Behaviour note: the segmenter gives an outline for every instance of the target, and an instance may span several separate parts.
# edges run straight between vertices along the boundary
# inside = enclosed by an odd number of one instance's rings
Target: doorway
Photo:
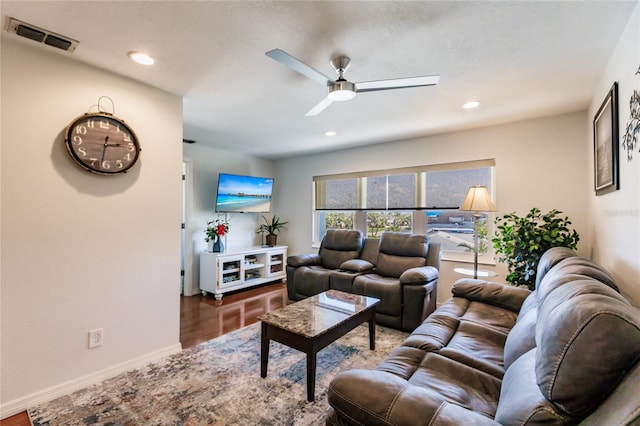
[[[180,293],[186,296],[191,296],[199,293],[199,287],[193,283],[193,254],[192,233],[190,223],[192,204],[191,200],[193,192],[192,180],[193,174],[192,164],[191,160],[184,158],[182,165],[182,196],[181,229],[181,258]]]

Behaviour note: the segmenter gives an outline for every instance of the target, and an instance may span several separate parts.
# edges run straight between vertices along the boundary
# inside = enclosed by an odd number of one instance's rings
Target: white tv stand
[[[203,295],[210,293],[214,294],[216,300],[221,300],[224,293],[282,279],[286,277],[285,263],[286,259],[287,246],[277,246],[269,247],[255,246],[242,249],[226,251],[222,253],[212,252],[204,252],[200,254],[200,288]]]

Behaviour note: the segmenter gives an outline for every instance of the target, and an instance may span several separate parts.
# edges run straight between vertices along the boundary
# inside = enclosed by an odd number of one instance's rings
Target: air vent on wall
[[[16,34],[19,36],[23,37],[69,52],[74,52],[79,43],[78,41],[69,38],[52,32],[27,23],[18,20],[14,18],[10,18],[8,32]]]

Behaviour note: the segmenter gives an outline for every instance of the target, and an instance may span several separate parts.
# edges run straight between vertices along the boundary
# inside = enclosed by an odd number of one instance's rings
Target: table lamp
[[[468,211],[473,212],[474,220],[474,278],[477,279],[478,275],[478,254],[479,248],[478,227],[482,212],[492,212],[497,211],[495,206],[492,201],[486,186],[476,185],[469,188],[465,198],[458,210],[461,211]]]

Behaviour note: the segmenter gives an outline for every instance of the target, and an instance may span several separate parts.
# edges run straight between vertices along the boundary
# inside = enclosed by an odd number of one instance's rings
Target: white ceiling
[[[2,1],[3,31],[12,17],[80,41],[78,49],[68,56],[152,85],[184,97],[184,137],[207,145],[268,158],[276,158],[433,134],[586,109],[593,90],[637,1],[386,1],[226,2],[183,1]],[[304,114],[325,96],[325,88],[265,56],[264,52],[279,47],[329,76],[334,76],[328,60],[337,53],[349,55],[353,61],[345,77],[353,82],[435,74],[442,75],[438,86],[358,94],[353,101],[335,103],[315,118]],[[127,56],[128,51],[143,51],[154,57],[157,63],[150,68],[133,63]],[[461,105],[471,99],[483,102],[476,110],[463,110]],[[328,129],[339,133],[333,137],[323,136]]]

